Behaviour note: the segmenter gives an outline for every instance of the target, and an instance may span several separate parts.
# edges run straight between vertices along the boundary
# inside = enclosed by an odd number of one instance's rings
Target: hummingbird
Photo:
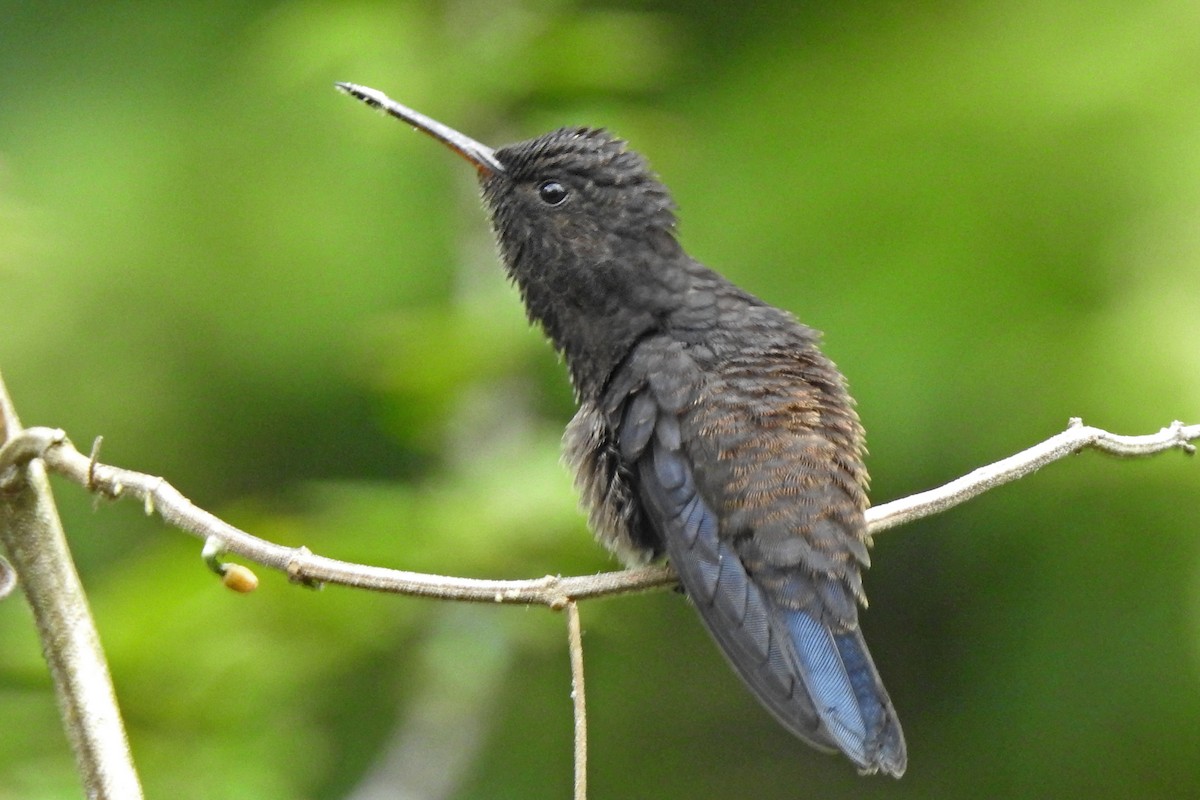
[[[566,363],[579,408],[563,435],[564,454],[595,537],[629,567],[666,557],[717,646],[750,690],[787,730],[818,750],[843,753],[861,772],[902,776],[908,759],[900,722],[861,633],[857,610],[866,604],[861,575],[869,565],[864,432],[840,370],[819,349],[820,333],[741,288],[688,255],[676,238],[676,203],[643,157],[602,128],[567,127],[495,150],[368,87],[338,82],[337,89],[435,138],[474,166],[505,271],[520,293],[529,320],[540,327]]]

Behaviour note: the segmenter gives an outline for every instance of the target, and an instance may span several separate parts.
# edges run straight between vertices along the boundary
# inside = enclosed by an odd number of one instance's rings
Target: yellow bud
[[[222,577],[222,582],[227,588],[240,593],[251,593],[259,586],[257,576],[248,568],[239,564],[226,564]]]

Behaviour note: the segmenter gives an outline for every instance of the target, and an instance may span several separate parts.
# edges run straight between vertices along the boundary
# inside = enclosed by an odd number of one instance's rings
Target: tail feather
[[[805,611],[784,611],[782,616],[792,633],[792,640],[801,668],[801,677],[824,725],[841,750],[864,771],[873,772],[877,770],[898,777],[903,774],[906,764],[906,745],[889,697],[882,683],[860,631],[855,629],[837,634]]]
[[[772,599],[772,593],[751,578],[732,546],[718,536],[718,518],[697,491],[690,465],[682,453],[651,444],[638,466],[640,491],[662,536],[667,553],[683,585],[724,654],[756,696],[788,730],[820,750],[841,750],[865,773],[880,771],[898,777],[904,772],[906,761],[905,743],[895,713],[858,629],[836,630],[804,610],[790,608]],[[789,580],[806,580],[794,573]]]

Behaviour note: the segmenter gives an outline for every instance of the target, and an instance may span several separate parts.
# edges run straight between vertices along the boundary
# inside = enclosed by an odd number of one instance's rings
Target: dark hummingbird
[[[595,536],[629,566],[666,556],[719,647],[754,694],[788,730],[819,750],[842,752],[864,773],[904,774],[907,751],[898,719],[858,627],[858,604],[866,604],[860,575],[869,564],[863,431],[840,371],[817,347],[820,334],[692,259],[677,242],[675,204],[642,157],[602,129],[567,128],[494,150],[367,87],[339,82],[338,89],[437,138],[475,166],[506,271],[521,293],[529,319],[540,326],[566,361],[579,407],[564,436],[564,452]]]

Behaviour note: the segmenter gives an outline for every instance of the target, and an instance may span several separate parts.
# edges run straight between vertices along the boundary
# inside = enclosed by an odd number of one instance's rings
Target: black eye
[[[538,188],[539,198],[548,205],[557,206],[564,202],[568,196],[568,190],[559,182],[551,180],[547,180],[540,184]]]

